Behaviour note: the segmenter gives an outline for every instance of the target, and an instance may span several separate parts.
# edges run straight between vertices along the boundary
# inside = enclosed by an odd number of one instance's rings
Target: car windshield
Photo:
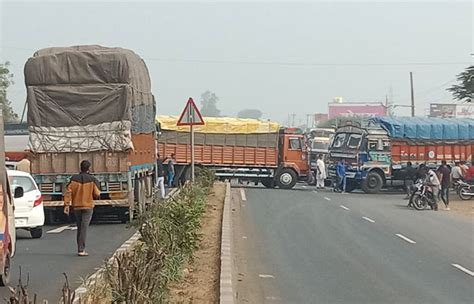
[[[25,193],[28,192],[38,189],[32,179],[26,176],[9,176],[10,183],[13,190],[20,186],[22,187]]]

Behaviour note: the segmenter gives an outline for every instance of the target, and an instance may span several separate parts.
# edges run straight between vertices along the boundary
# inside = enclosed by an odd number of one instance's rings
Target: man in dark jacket
[[[410,199],[411,194],[416,174],[416,170],[413,167],[411,162],[408,162],[406,167],[403,171],[404,184],[406,193],[406,195],[405,199]]]
[[[88,227],[92,217],[94,205],[94,198],[100,198],[100,187],[96,178],[89,174],[91,165],[89,161],[85,160],[80,163],[81,173],[73,176],[72,177],[67,187],[64,197],[64,213],[69,215],[71,206],[73,208],[77,224],[77,236],[78,256],[89,256],[85,249]]]

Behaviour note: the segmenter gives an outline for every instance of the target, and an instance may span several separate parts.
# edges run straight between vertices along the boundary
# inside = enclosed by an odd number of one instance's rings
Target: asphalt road
[[[239,267],[238,282],[247,280],[254,292],[240,292],[239,303],[470,303],[474,303],[474,224],[469,218],[443,211],[415,211],[407,208],[400,194],[367,195],[363,194],[339,194],[326,191],[314,192],[314,188],[298,186],[296,190],[284,190],[257,188],[245,188],[234,210],[241,217],[240,226],[235,229],[239,235],[233,238],[245,244],[235,245],[249,249],[238,263],[246,263],[245,267]]]
[[[86,257],[78,257],[75,240],[77,231],[71,230],[76,225],[45,226],[42,239],[31,239],[27,231],[17,230],[16,254],[13,260],[11,284],[14,288],[17,284],[19,277],[19,267],[21,267],[23,284],[27,282],[27,276],[29,276],[28,290],[30,295],[36,293],[39,300],[47,299],[52,303],[57,303],[61,296],[61,290],[65,281],[63,273],[67,274],[71,285],[75,289],[82,283],[81,279],[93,274],[96,268],[101,266],[121,245],[133,235],[134,230],[128,229],[126,225],[112,222],[96,221],[91,224],[88,234],[87,249],[90,256]],[[5,298],[9,297],[10,293],[6,287],[0,287],[0,297],[2,304]]]

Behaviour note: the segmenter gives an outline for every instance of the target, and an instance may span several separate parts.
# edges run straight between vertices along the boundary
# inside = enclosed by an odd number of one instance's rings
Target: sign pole
[[[195,180],[195,155],[194,150],[195,146],[194,139],[194,130],[193,125],[190,125],[191,141],[191,168],[192,182],[196,181]]]

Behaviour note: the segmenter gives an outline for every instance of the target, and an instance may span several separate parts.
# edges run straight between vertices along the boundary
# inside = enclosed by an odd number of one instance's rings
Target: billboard
[[[474,104],[431,104],[430,107],[430,117],[453,118],[474,118]]]
[[[350,117],[355,116],[373,117],[374,116],[387,116],[387,109],[385,105],[381,103],[329,103],[328,105],[329,109],[328,113],[329,119],[331,119],[340,116]]]

